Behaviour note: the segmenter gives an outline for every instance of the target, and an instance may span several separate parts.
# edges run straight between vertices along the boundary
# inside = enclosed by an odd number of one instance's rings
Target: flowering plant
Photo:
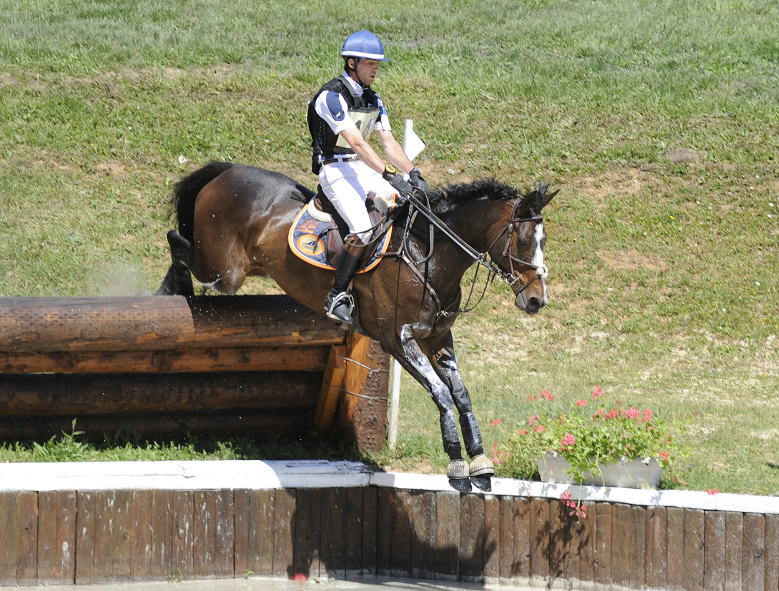
[[[672,427],[661,420],[649,409],[623,405],[618,401],[613,405],[602,405],[602,390],[596,386],[590,399],[581,399],[569,405],[556,403],[548,391],[542,391],[540,401],[537,396],[527,398],[538,405],[536,412],[527,418],[527,422],[509,436],[505,450],[498,449],[497,441],[492,448],[493,461],[507,465],[512,464],[522,472],[548,452],[558,452],[572,465],[566,472],[577,482],[585,482],[587,472],[594,474],[600,471],[600,465],[623,459],[656,458],[661,466],[668,467],[680,452]]]

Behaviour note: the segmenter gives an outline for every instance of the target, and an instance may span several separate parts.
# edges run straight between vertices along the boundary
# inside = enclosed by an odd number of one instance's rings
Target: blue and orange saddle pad
[[[335,267],[327,260],[327,236],[331,221],[331,216],[316,210],[312,199],[299,213],[289,230],[288,241],[290,247],[296,256],[315,266],[326,269],[335,270]],[[389,246],[392,230],[392,226],[390,226],[380,240],[374,252],[369,259],[356,273],[362,273],[372,270],[379,262]]]

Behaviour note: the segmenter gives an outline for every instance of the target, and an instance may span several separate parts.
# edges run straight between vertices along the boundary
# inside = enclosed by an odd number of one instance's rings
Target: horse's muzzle
[[[515,301],[516,307],[528,314],[536,314],[539,310],[545,306],[547,302],[545,281],[541,279],[542,280],[535,282],[539,284],[540,290],[534,290],[532,285],[529,289],[520,290],[517,294]],[[540,291],[540,293],[535,292]]]

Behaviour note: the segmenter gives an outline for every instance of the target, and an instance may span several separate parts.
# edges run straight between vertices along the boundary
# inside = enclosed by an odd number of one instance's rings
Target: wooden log
[[[610,584],[611,580],[612,536],[612,529],[613,519],[612,506],[608,503],[597,503],[595,506],[595,530],[594,559],[593,564],[595,581],[602,584]]]
[[[216,491],[194,491],[193,498],[193,573],[196,578],[205,579],[214,578],[215,574],[214,568],[215,536],[215,519]]]
[[[249,517],[251,504],[250,493],[248,489],[235,489],[234,494],[235,524],[235,536],[234,565],[236,576],[243,575],[248,575],[249,571],[248,543],[249,533]],[[299,529],[301,510],[300,504],[298,501],[298,519],[296,525]],[[298,540],[296,528],[296,548],[303,547],[303,542]],[[296,566],[296,572],[302,572]],[[297,497],[300,498],[300,490]]]
[[[461,534],[460,529],[461,517],[460,494],[453,491],[436,492],[436,536],[435,565],[436,577],[441,580],[456,581],[459,577],[459,551]],[[382,529],[380,521],[378,531],[388,531]]]
[[[703,591],[703,584],[705,564],[704,547],[705,525],[705,519],[703,510],[684,509],[684,561],[684,590],[689,591]]]
[[[514,579],[518,578],[529,579],[531,572],[531,550],[535,545],[531,540],[531,502],[529,499],[517,498],[514,501],[514,550],[511,575]]]
[[[153,494],[151,490],[133,491],[132,502],[132,527],[131,558],[131,581],[145,581],[150,577],[151,563],[152,531],[152,512]]]
[[[273,575],[273,568],[276,494],[275,490],[251,490],[250,495],[251,501],[249,527],[249,539],[248,548],[249,564],[248,568],[256,575],[269,576]]]
[[[666,588],[667,574],[667,516],[666,509],[662,507],[649,507],[647,513],[646,550],[647,554],[646,561],[646,583],[649,588],[656,589]]]
[[[95,582],[93,575],[94,568],[95,538],[94,526],[96,507],[96,493],[91,491],[79,491],[77,498],[78,524],[77,530],[76,551],[77,560],[76,565],[76,584],[89,584]]]
[[[214,513],[215,532],[214,555],[214,575],[219,578],[231,578],[235,576],[234,560],[235,550],[234,507],[233,490],[223,489],[215,492],[214,498],[215,502]]]
[[[295,547],[293,568],[294,574],[303,574],[309,577],[316,578],[320,577],[320,549],[322,518],[322,489],[298,489],[296,501],[297,512],[295,518]],[[236,519],[238,515],[238,491],[236,491]],[[326,521],[329,508],[324,506]],[[236,574],[240,573],[236,557]],[[326,575],[326,568],[321,571]]]
[[[148,412],[211,411],[289,406],[315,406],[322,374],[306,372],[271,371],[267,372],[229,372],[190,374],[104,374],[3,376],[0,380],[0,416],[46,415],[86,415],[128,412]]]
[[[561,501],[555,499],[550,501],[550,530],[549,573],[553,580],[563,576],[565,561],[565,552],[566,548],[565,539],[565,525],[567,520],[566,507]]]
[[[35,584],[37,577],[38,525],[38,493],[30,491],[18,492],[17,501],[18,528],[17,533],[17,585],[31,585]]]
[[[766,515],[765,530],[765,564],[764,587],[764,591],[777,591],[779,588],[779,515]]]
[[[347,444],[355,444],[360,452],[376,452],[383,449],[386,439],[387,417],[387,404],[389,376],[389,357],[382,349],[378,342],[357,333],[348,333],[346,363],[338,422],[339,438]]]
[[[743,526],[743,556],[742,579],[742,589],[752,589],[763,590],[765,583],[765,514],[746,513],[744,517]]]
[[[276,491],[275,498],[275,504],[273,538],[273,569],[272,573],[274,577],[291,577],[293,568],[295,519],[296,508],[296,491],[292,489],[281,489]]]
[[[187,349],[160,349],[117,351],[0,352],[0,370],[6,374],[57,373],[62,374],[107,373],[188,373],[224,371],[271,371],[282,367],[289,371],[322,372],[326,366],[328,341],[324,344],[310,343],[303,346],[296,345],[285,347],[246,347]]]
[[[363,500],[363,488],[346,488],[345,511],[345,578],[350,579],[361,574],[362,528]]]
[[[173,543],[173,523],[174,507],[173,490],[153,490],[151,513],[152,543],[150,562],[150,579],[160,581],[165,581],[176,573],[173,569],[173,557],[172,553]]]
[[[377,570],[377,539],[379,534],[378,525],[378,489],[374,487],[363,489],[363,516],[362,523],[363,527],[361,561],[361,574],[365,577],[375,577]]]
[[[577,514],[571,515],[571,510],[563,505],[563,512],[562,516],[564,529],[564,542],[563,555],[562,578],[569,580],[580,580],[579,564],[582,526],[582,520]]]
[[[194,496],[192,491],[174,491],[172,502],[172,527],[173,531],[171,555],[171,570],[173,575],[180,580],[192,579],[194,575],[193,550],[194,520]]]
[[[435,571],[436,527],[435,519],[436,515],[436,494],[431,492],[412,494],[412,509],[410,551],[410,577],[416,579],[434,579]]]
[[[512,574],[512,566],[514,559],[515,523],[514,497],[506,496],[500,498],[499,512],[499,585],[510,585]]]
[[[500,575],[500,502],[498,498],[492,495],[484,495],[484,520],[483,565],[483,575],[486,582],[493,584],[499,583]]]
[[[630,574],[632,566],[630,560],[632,517],[631,507],[623,504],[616,504],[612,506],[611,542],[611,583],[626,587],[630,585]]]
[[[725,562],[726,566],[725,587],[725,591],[742,591],[743,555],[743,513],[728,512],[725,517],[726,527],[726,557]]]
[[[530,502],[530,576],[546,578],[549,576],[550,528],[550,507],[549,502],[543,499],[533,498]]]
[[[410,561],[412,506],[412,499],[410,491],[396,490],[394,494],[392,517],[391,566],[391,573],[392,577],[408,578],[410,574]]]
[[[466,582],[479,583],[483,582],[485,527],[485,499],[482,495],[472,494],[462,494],[461,498],[459,560],[459,573],[460,581]]]
[[[334,422],[337,405],[340,398],[346,366],[346,346],[331,346],[329,354],[327,364],[323,378],[314,418],[314,424],[320,436],[327,437],[330,433]]]
[[[703,586],[708,591],[724,591],[726,578],[726,556],[727,548],[726,515],[723,511],[705,512],[704,521],[704,538],[705,542],[704,559],[704,577]]]
[[[133,491],[127,490],[119,490],[114,493],[113,520],[113,572],[114,580],[119,582],[131,580],[132,560],[132,530],[133,522],[132,513]]]
[[[667,510],[667,586],[670,591],[684,591],[684,510],[677,507],[669,507]]]
[[[595,545],[596,510],[593,502],[581,503],[587,516],[581,519],[579,554],[579,579],[583,581],[595,581],[595,556],[594,558]]]
[[[325,568],[328,578],[344,579],[345,575],[346,551],[346,523],[345,519],[346,501],[346,489],[341,488],[322,489],[322,504],[325,510],[321,515],[322,524],[321,529],[322,533],[321,544],[321,560]]]
[[[185,298],[181,296],[141,297],[106,298],[0,298],[0,351],[12,352],[67,351],[112,351],[190,349],[221,349],[235,347],[280,347],[313,343],[324,345],[343,343],[344,332],[327,319],[297,303],[288,296],[233,296]]]
[[[115,491],[97,491],[95,495],[94,532],[94,548],[93,579],[97,582],[115,581],[113,566],[114,558],[113,554],[114,546],[114,519]]]
[[[385,488],[378,489],[377,504],[377,531],[381,533],[377,537],[377,576],[390,576],[392,564],[392,533],[395,489]],[[458,515],[458,526],[459,524],[459,513]]]
[[[38,495],[38,512],[39,516],[38,527],[38,554],[37,558],[38,568],[38,579],[42,584],[56,581],[57,543],[56,539],[57,527],[57,491],[41,491]]]
[[[647,511],[644,507],[636,506],[631,507],[631,541],[630,562],[631,566],[630,573],[630,587],[634,589],[640,589],[644,588],[646,581],[646,533]]]
[[[0,574],[0,585],[15,586],[17,577],[18,542],[17,537],[18,512],[17,505],[17,492],[0,492],[0,538]]]
[[[76,430],[84,432],[84,438],[102,441],[105,433],[129,432],[150,440],[182,437],[189,433],[204,436],[214,433],[236,436],[251,436],[257,438],[277,436],[297,438],[303,437],[310,424],[300,418],[310,411],[309,406],[297,407],[281,407],[269,409],[236,409],[228,411],[160,413],[125,413],[76,416],[72,415],[0,417],[0,440],[13,441],[28,440],[45,441],[52,437],[71,432],[73,419],[77,419]]]

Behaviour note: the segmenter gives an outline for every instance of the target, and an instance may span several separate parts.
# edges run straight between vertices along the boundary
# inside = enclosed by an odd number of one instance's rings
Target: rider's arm
[[[340,131],[340,135],[348,142],[351,147],[364,163],[377,172],[383,173],[385,168],[385,163],[369,143],[364,138],[356,126],[352,126]]]
[[[393,164],[404,173],[408,173],[414,168],[414,164],[409,160],[402,147],[394,137],[391,131],[387,130],[376,130],[375,133],[381,144],[384,152],[389,160]]]

